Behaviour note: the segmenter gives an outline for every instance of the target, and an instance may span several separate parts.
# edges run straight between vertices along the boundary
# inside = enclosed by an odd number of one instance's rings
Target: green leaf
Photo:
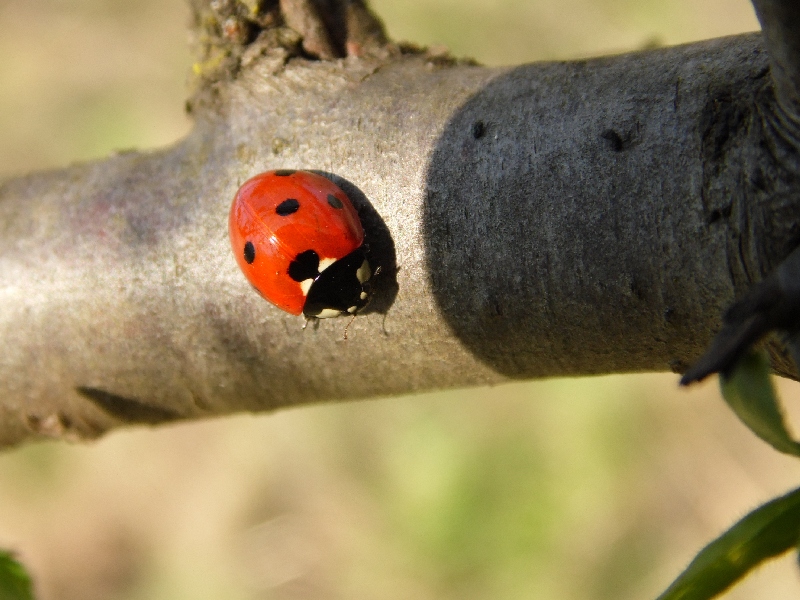
[[[786,426],[783,414],[770,378],[770,366],[766,353],[752,350],[737,362],[732,373],[728,377],[720,375],[721,388],[723,397],[742,422],[746,425],[759,437],[780,452],[800,456],[800,444],[793,440]]]
[[[34,600],[31,580],[24,567],[14,559],[13,555],[9,552],[0,550],[0,600]]]
[[[703,549],[686,569],[657,600],[707,600],[721,593],[760,563],[795,547],[800,537],[800,488],[769,502],[751,512],[722,535]]]

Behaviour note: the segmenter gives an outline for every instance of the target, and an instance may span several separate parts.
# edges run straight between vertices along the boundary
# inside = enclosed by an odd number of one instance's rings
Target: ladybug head
[[[314,279],[309,289],[303,309],[304,315],[309,318],[326,318],[339,316],[344,313],[353,315],[366,306],[370,299],[372,270],[366,257],[364,247],[362,246],[324,268]]]

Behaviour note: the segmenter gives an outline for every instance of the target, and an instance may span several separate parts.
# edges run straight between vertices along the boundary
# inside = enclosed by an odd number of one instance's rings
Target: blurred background
[[[700,547],[757,505],[800,484],[800,465],[756,440],[725,408],[714,382],[679,391],[675,374],[649,374],[547,381],[290,410],[271,415],[237,417],[151,429],[120,430],[93,444],[38,443],[0,454],[0,547],[14,549],[33,573],[41,600],[308,599],[652,599],[675,577]],[[190,64],[187,46],[188,9],[181,0],[0,0],[0,178],[104,156],[115,150],[166,146],[187,133],[191,125],[182,110]],[[747,0],[374,0],[372,4],[394,38],[449,46],[453,52],[493,65],[588,56],[661,44],[673,44],[758,29]],[[762,568],[726,597],[732,599],[800,597],[800,576],[793,556],[787,556]],[[799,420],[797,384],[778,382],[790,412]]]

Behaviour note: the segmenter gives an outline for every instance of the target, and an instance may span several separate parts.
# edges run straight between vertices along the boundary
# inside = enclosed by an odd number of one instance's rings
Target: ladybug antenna
[[[348,332],[349,328],[355,319],[357,315],[353,314],[350,320],[346,326],[345,327],[343,336],[344,340],[348,340]]]
[[[305,331],[309,323],[312,319],[313,318],[304,315],[305,321],[302,327],[302,330]]]

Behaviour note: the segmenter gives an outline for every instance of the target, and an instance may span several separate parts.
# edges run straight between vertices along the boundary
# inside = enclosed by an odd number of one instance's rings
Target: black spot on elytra
[[[327,199],[328,202],[331,207],[335,209],[342,209],[343,207],[343,203],[337,198],[333,195],[332,194],[328,194]]]
[[[472,129],[472,134],[475,139],[479,139],[483,137],[486,132],[486,128],[484,122],[480,120],[473,122]]]
[[[248,264],[252,264],[255,259],[255,249],[253,243],[249,241],[247,241],[244,246],[243,255],[245,260]]]
[[[96,388],[84,386],[77,386],[76,392],[91,401],[101,409],[115,417],[126,422],[152,424],[175,420],[182,416],[177,412],[164,407],[149,405],[140,400],[125,397]]]
[[[286,216],[290,215],[294,213],[299,209],[300,205],[298,200],[293,198],[288,198],[279,204],[276,208],[276,213],[280,216]]]
[[[274,171],[274,175],[279,176],[289,176],[295,173],[296,171],[297,170],[285,169],[280,169],[282,170],[278,170]]]
[[[289,276],[294,280],[298,282],[315,278],[319,273],[319,256],[314,250],[307,250],[297,255],[295,259],[290,264],[288,271]]]

